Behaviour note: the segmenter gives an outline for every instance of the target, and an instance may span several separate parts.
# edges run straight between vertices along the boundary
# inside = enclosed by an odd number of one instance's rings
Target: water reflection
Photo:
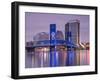
[[[43,47],[35,48],[34,51],[26,51],[26,57],[30,57],[28,58],[26,58],[26,62],[27,62],[25,66],[29,68],[42,67],[51,67],[66,66],[78,66],[85,65],[89,65],[89,49],[73,49],[73,50],[69,48],[65,48],[62,46],[58,47],[57,46],[55,51],[53,48],[51,52],[50,53],[50,48],[48,47]]]

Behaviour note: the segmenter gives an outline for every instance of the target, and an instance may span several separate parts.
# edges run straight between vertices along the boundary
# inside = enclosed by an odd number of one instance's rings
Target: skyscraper
[[[56,51],[56,24],[50,24],[50,64],[51,68],[53,66],[58,66],[58,54],[57,56],[58,53]]]
[[[65,37],[67,48],[67,56],[66,60],[67,62],[66,63],[69,67],[69,65],[73,65],[78,64],[76,65],[80,64],[77,62],[81,62],[80,61],[80,55],[79,52],[78,54],[76,50],[71,47],[77,48],[75,47],[79,47],[80,39],[80,32],[79,34],[80,30],[80,24],[79,20],[71,20],[73,21],[69,21],[65,26]],[[79,59],[78,61],[77,61],[76,57],[77,58]]]
[[[71,32],[72,36],[73,43],[76,45],[78,45],[80,41],[80,32],[79,34],[80,28],[80,24],[79,20],[74,20],[70,21],[66,24],[65,25],[65,39],[67,39],[67,33],[66,35],[67,32]]]

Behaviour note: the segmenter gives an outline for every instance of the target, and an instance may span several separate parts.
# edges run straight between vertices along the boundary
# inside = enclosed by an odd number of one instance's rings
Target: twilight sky
[[[65,29],[64,31],[65,27],[65,24],[71,20],[76,20],[76,19],[80,20],[80,42],[89,42],[89,20],[90,22],[89,17],[89,15],[81,15],[67,14],[56,14],[52,13],[54,14],[48,13],[39,13],[29,12],[25,12],[25,40],[27,41],[31,41],[33,40],[33,36],[40,32],[49,32],[47,33],[51,32],[49,30],[50,24],[56,24],[56,28],[57,30],[61,30],[63,33],[64,35]]]

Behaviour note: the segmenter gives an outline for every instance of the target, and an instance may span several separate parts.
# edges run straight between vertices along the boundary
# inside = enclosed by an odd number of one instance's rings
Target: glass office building
[[[67,59],[68,57],[67,62],[67,66],[69,61],[69,65],[88,65],[89,63],[89,49],[88,50],[86,44],[81,43],[80,38],[80,21],[78,20],[72,20],[68,22],[67,23],[66,25],[65,23],[65,40],[70,40],[71,43],[72,41],[72,45],[74,45],[74,47],[72,49],[70,44],[70,51],[68,46],[67,47]],[[68,32],[72,33],[71,34],[71,35],[70,39],[69,39]],[[88,46],[89,48],[89,43],[88,42]],[[67,46],[69,43],[66,44]]]
[[[72,20],[68,22],[65,26],[65,39],[67,39],[67,34],[66,33],[70,31],[72,35],[72,39],[74,44],[77,45],[80,43],[80,24],[79,20]]]
[[[77,20],[73,20],[69,21],[66,25],[65,23],[65,40],[67,41],[66,46],[67,44],[67,60],[66,58],[67,62],[66,63],[68,66],[73,65],[77,65],[78,63],[76,62],[80,61],[79,58],[80,58],[79,53],[77,53],[76,49],[78,48],[80,40],[80,32],[79,34],[80,28],[80,22]],[[77,57],[78,60],[76,60]]]

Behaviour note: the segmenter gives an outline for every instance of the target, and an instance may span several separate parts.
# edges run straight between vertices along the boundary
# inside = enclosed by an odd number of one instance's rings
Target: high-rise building
[[[67,39],[67,32],[71,32],[72,36],[72,40],[75,45],[78,45],[80,41],[80,31],[79,33],[80,29],[80,24],[79,20],[71,20],[73,21],[69,21],[66,25],[65,23],[65,39]]]
[[[66,62],[67,60],[66,65],[70,66],[68,65],[73,65],[77,64],[78,65],[80,61],[80,56],[79,53],[76,53],[77,51],[71,47],[77,48],[75,47],[79,47],[80,39],[80,24],[79,20],[71,20],[73,21],[69,21],[65,26],[65,37],[67,48],[67,57]],[[75,59],[78,58],[79,60]]]
[[[57,45],[56,38],[56,24],[50,24],[50,65],[51,67],[59,65],[58,64],[58,55],[56,54],[58,54],[56,50],[56,43]]]

